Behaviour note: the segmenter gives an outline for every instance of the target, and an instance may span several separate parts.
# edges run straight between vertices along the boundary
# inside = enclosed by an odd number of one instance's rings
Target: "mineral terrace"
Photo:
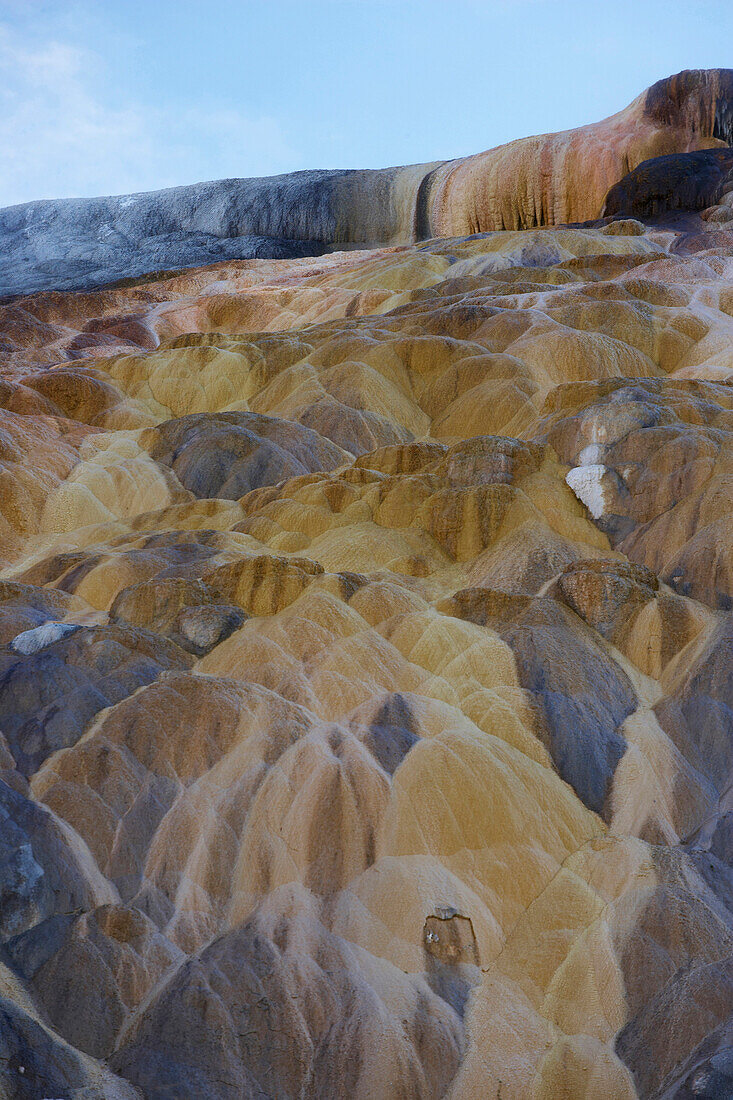
[[[201,184],[139,196],[36,203],[0,210],[0,849],[0,1097],[11,1100],[726,1100],[733,1090],[733,70],[690,71],[656,84],[612,119],[443,164]]]

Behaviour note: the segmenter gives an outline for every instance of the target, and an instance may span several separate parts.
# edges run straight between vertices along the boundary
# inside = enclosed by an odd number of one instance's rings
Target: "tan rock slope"
[[[594,225],[467,234],[460,199],[446,199],[456,235],[405,246],[290,260],[233,261],[95,292],[36,294],[0,308],[4,348],[0,398],[0,1095],[6,1098],[472,1100],[685,1100],[731,1096],[733,1067],[733,174],[712,159],[687,161],[710,205],[650,224],[624,217]],[[711,94],[697,114],[686,74],[664,85],[700,150],[730,138],[718,72],[697,80]],[[648,136],[614,156],[690,155],[655,88],[631,105]],[[644,167],[621,187],[644,217],[661,169]],[[542,220],[583,217],[588,211],[541,198]],[[531,210],[515,180],[498,185],[516,211]],[[444,196],[463,188],[460,172],[444,178]],[[623,134],[626,113],[594,133]],[[567,172],[588,147],[567,143]]]

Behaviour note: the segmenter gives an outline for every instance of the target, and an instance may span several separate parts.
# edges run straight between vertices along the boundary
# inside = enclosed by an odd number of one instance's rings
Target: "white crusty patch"
[[[595,465],[600,464],[606,450],[604,445],[597,443],[593,443],[586,446],[580,453],[577,459],[579,466],[583,467],[589,465]]]
[[[615,479],[611,470],[607,466],[597,463],[575,467],[566,474],[566,482],[576,496],[588,509],[597,520],[608,511],[611,505],[612,490],[615,486]]]
[[[64,637],[80,629],[80,625],[49,621],[39,626],[23,632],[16,636],[11,643],[11,649],[18,654],[27,655],[32,655],[43,649]]]

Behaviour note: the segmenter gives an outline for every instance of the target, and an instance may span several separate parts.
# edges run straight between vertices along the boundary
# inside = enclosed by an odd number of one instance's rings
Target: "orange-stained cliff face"
[[[81,293],[48,291],[0,306],[0,1096],[21,1100],[262,1100],[560,1100],[683,1100],[733,1091],[733,178],[724,165],[677,157],[666,178],[673,218],[433,238],[425,243],[288,260],[235,260]],[[667,83],[627,110],[658,136],[670,116],[699,131],[691,76]],[[663,170],[657,161],[622,189],[645,211]],[[695,207],[713,170],[714,205],[691,210],[680,181],[699,171]]]
[[[437,168],[423,188],[425,236],[447,236],[503,229],[518,229],[591,220],[600,216],[604,199],[610,188],[643,161],[662,155],[733,145],[733,70],[689,70],[656,83],[620,112],[603,121],[556,134],[526,138]]]

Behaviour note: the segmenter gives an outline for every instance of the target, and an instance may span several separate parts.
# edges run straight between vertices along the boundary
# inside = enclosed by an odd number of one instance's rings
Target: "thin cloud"
[[[101,195],[152,189],[209,178],[270,174],[289,170],[295,161],[276,118],[253,116],[234,108],[187,106],[170,109],[129,101],[110,107],[96,91],[105,70],[101,56],[62,41],[30,41],[7,26],[0,25],[0,140],[5,156],[0,186],[0,207],[40,198]]]

